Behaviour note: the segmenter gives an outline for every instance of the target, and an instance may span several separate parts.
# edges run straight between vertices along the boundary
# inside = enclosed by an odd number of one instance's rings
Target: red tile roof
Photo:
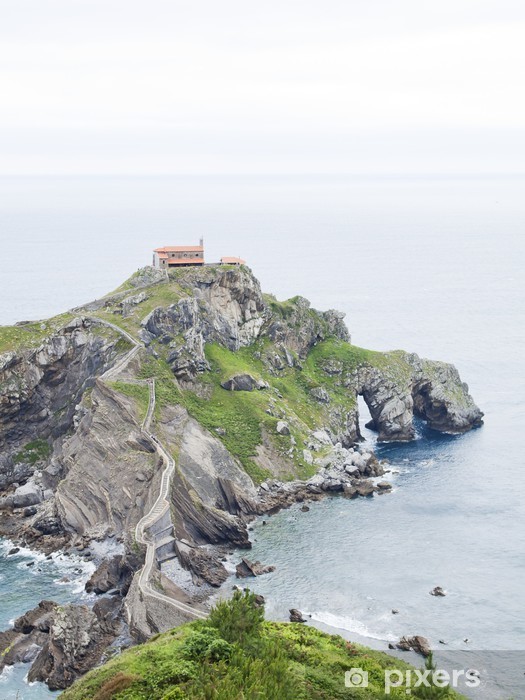
[[[166,246],[164,247],[155,249],[155,252],[159,253],[178,252],[204,252],[204,246]]]

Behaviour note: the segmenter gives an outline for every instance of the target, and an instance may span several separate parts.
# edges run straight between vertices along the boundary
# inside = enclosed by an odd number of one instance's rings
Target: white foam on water
[[[0,683],[6,683],[9,681],[9,677],[12,675],[14,671],[14,667],[11,665],[6,665],[0,674]]]
[[[355,633],[363,637],[383,641],[394,641],[398,638],[390,631],[378,632],[373,631],[366,625],[362,622],[354,618],[347,616],[339,616],[326,611],[317,611],[313,612],[304,612],[313,620],[334,628]]]

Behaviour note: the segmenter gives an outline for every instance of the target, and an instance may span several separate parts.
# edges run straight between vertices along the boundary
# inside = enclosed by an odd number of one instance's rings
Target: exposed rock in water
[[[275,566],[262,565],[260,561],[253,562],[243,557],[241,561],[236,567],[236,574],[237,578],[245,578],[258,576],[269,573],[275,570]]]
[[[15,631],[26,635],[36,629],[43,632],[49,632],[52,615],[58,605],[52,601],[44,600],[39,603],[37,607],[16,619],[13,625]]]
[[[442,587],[438,586],[437,586],[430,591],[430,595],[437,597],[445,597],[446,593]]]
[[[373,496],[375,489],[374,485],[368,481],[364,481],[356,484],[355,488],[358,494],[359,495],[365,497],[369,497]]]
[[[167,623],[179,624],[181,615],[147,609],[133,574],[141,565],[139,553],[133,561],[130,534],[158,497],[165,461],[162,450],[177,458],[167,497],[169,505],[155,529],[164,554],[176,550],[180,561],[191,571],[194,582],[219,586],[227,572],[210,545],[250,547],[248,524],[255,515],[271,514],[286,506],[341,493],[349,499],[391,491],[390,483],[369,481],[384,475],[384,468],[372,453],[361,448],[356,396],[363,395],[380,440],[409,440],[414,438],[413,418],[418,416],[438,431],[460,433],[482,424],[482,416],[453,366],[404,353],[366,353],[348,345],[350,338],[340,312],[318,312],[299,296],[282,303],[264,294],[249,268],[184,269],[168,275],[148,267],[134,275],[124,289],[84,307],[77,313],[123,317],[140,346],[121,367],[121,360],[133,345],[113,328],[86,316],[51,325],[45,338],[45,325],[27,325],[28,347],[0,353],[0,532],[47,553],[74,544],[82,557],[90,558],[94,539],[111,552],[86,585],[99,595],[113,591],[127,596],[128,611],[140,610],[137,638],[144,639]],[[110,597],[99,599],[91,612],[69,606],[66,620],[53,611],[37,611],[38,626],[26,619],[27,634],[13,629],[1,634],[0,645],[11,646],[7,659],[32,660],[41,647],[32,674],[59,688],[98,661],[101,649],[114,632],[115,616]],[[149,430],[143,424],[149,390],[142,377],[155,376],[157,395]],[[254,576],[274,569],[245,559],[238,566],[238,576]],[[169,586],[157,570],[154,579],[167,591]],[[295,480],[300,470],[313,476],[306,481]],[[116,363],[117,370],[110,378],[100,376]],[[233,411],[221,411],[226,401]],[[302,371],[312,359],[310,371]]]
[[[113,555],[113,557],[104,560],[92,575],[85,585],[85,590],[97,594],[102,594],[114,589],[118,589],[124,596],[127,593],[134,573],[141,565],[138,556]]]
[[[357,392],[363,396],[372,416],[370,427],[378,432],[378,440],[383,441],[411,441],[415,436],[413,417],[417,416],[427,421],[429,427],[445,433],[459,434],[481,425],[483,414],[475,404],[468,391],[468,386],[461,381],[457,369],[450,364],[422,359],[414,354],[398,352],[393,354],[392,360],[403,362],[396,375],[389,370],[384,371],[374,367],[363,367],[359,372]]]
[[[402,637],[395,647],[403,651],[409,651],[411,650],[426,657],[430,654],[431,650],[428,640],[424,637],[417,635],[413,637]]]
[[[116,598],[106,598],[97,602],[92,611],[85,606],[66,605],[60,607],[52,601],[41,601],[37,607],[15,620],[13,629],[0,633],[0,672],[7,665],[23,662],[32,664],[28,676],[30,682],[37,680],[46,682],[51,689],[62,689],[68,687],[77,678],[99,662],[104,651],[119,633],[120,627],[119,617],[122,601]]]
[[[296,609],[290,609],[289,612],[289,616],[290,622],[302,623],[306,623],[306,618],[304,618],[300,610]]]
[[[193,547],[186,543],[177,540],[175,546],[179,560],[183,567],[191,571],[194,583],[200,585],[205,582],[214,587],[219,587],[228,577],[228,572],[220,560],[220,555],[216,552],[211,552],[199,547]]]

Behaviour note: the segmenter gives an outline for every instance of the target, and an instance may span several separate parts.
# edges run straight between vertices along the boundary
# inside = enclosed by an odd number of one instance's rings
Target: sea
[[[352,502],[336,496],[312,505],[306,513],[295,507],[253,523],[251,557],[277,568],[249,584],[266,598],[269,619],[286,620],[290,608],[298,608],[318,627],[381,650],[404,635],[424,635],[436,649],[437,666],[488,669],[490,678],[468,696],[492,700],[525,698],[525,500],[524,496],[525,374],[525,176],[499,174],[491,176],[447,175],[331,175],[0,178],[0,324],[44,318],[108,293],[140,267],[150,263],[152,248],[176,243],[195,244],[203,236],[209,263],[227,254],[245,258],[265,289],[282,299],[301,294],[316,308],[344,310],[354,344],[378,350],[404,349],[455,364],[485,416],[485,426],[462,436],[442,436],[418,423],[416,440],[408,445],[376,444],[374,434],[364,428],[369,416],[363,403],[361,417],[366,442],[391,464],[392,494]],[[9,541],[0,546],[0,629],[44,598],[78,600],[87,571],[59,556],[49,561],[27,550],[8,557]],[[6,670],[0,677],[0,700],[54,698],[42,684],[26,684],[26,666]],[[448,593],[440,599],[428,594],[437,585]],[[421,659],[410,654],[402,657],[421,666]]]

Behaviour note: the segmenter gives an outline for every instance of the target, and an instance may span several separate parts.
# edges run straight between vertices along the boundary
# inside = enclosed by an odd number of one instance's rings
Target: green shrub
[[[43,461],[49,457],[51,453],[51,448],[48,442],[42,439],[37,439],[28,443],[14,456],[13,460],[16,464],[24,462],[33,465],[40,461]]]
[[[264,621],[264,607],[256,605],[256,595],[249,591],[240,591],[236,590],[231,600],[219,602],[211,611],[208,620],[209,625],[217,629],[221,638],[232,644],[237,644],[244,647],[260,638],[262,625]]]
[[[213,660],[228,659],[232,651],[232,645],[220,636],[219,630],[213,627],[203,627],[192,632],[186,639],[182,646],[183,653],[188,659],[199,660],[207,658]]]
[[[112,700],[117,695],[128,688],[140,678],[136,676],[122,672],[119,672],[104,683],[93,698],[93,700]]]

